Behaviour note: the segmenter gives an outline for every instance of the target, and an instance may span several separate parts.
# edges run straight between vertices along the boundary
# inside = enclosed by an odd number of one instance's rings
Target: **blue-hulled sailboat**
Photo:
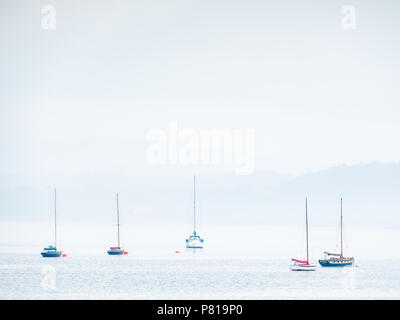
[[[322,267],[337,267],[352,266],[354,262],[354,257],[344,257],[343,252],[343,214],[342,197],[341,199],[341,250],[340,254],[338,253],[334,253],[324,252],[324,259],[320,259],[319,262]]]
[[[57,219],[56,200],[57,200],[56,193],[56,189],[54,189],[54,207],[55,223],[54,225],[55,229],[55,233],[54,246],[51,245],[43,249],[41,253],[42,257],[47,257],[45,258],[52,257],[59,257],[62,255],[62,251],[58,251],[56,246],[57,236],[57,231],[56,233],[57,228],[56,217]]]
[[[186,239],[186,248],[199,249],[203,248],[203,245],[204,241],[201,237],[197,235],[196,230],[196,176],[194,176],[194,207],[193,205],[194,211],[193,213],[194,217],[194,225],[193,234]]]
[[[116,203],[117,219],[118,237],[118,246],[116,247],[110,247],[110,249],[106,252],[110,255],[122,255],[126,252],[120,246],[120,232],[119,213],[119,209],[118,192],[116,195]]]

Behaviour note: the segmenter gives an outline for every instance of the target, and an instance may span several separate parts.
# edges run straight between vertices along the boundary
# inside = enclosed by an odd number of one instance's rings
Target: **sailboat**
[[[197,235],[196,230],[196,176],[194,176],[194,207],[193,205],[194,211],[193,213],[194,217],[194,223],[193,234],[186,239],[186,248],[200,249],[203,248],[203,244],[204,240],[199,236]]]
[[[117,219],[118,237],[118,246],[116,247],[109,247],[111,248],[107,251],[109,255],[123,255],[125,251],[120,246],[120,232],[119,213],[119,207],[118,192],[116,195],[116,203]]]
[[[41,253],[42,257],[59,257],[62,255],[62,251],[58,251],[56,246],[57,238],[57,231],[56,233],[57,228],[56,217],[57,217],[56,202],[57,199],[56,194],[56,189],[54,189],[54,214],[55,218],[54,222],[55,232],[54,246],[51,245],[43,249]]]
[[[293,263],[290,267],[291,272],[292,271],[315,271],[316,265],[314,264],[310,264],[309,261],[309,250],[308,229],[308,216],[307,201],[307,197],[306,199],[305,205],[306,213],[306,253],[307,257],[306,260],[291,259]]]
[[[354,257],[347,257],[349,258],[344,257],[343,252],[343,202],[341,197],[341,250],[340,254],[338,253],[334,253],[324,252],[324,259],[320,259],[319,262],[322,267],[340,267],[349,266],[353,265],[354,261]]]

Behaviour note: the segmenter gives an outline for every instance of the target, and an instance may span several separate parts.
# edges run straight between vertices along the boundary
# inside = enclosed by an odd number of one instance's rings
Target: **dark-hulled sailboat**
[[[308,227],[308,216],[307,201],[307,197],[305,201],[306,221],[306,256],[307,256],[306,260],[292,259],[291,259],[293,263],[290,267],[291,272],[292,271],[315,271],[316,265],[314,264],[310,264],[309,261],[309,248]]]
[[[110,249],[106,252],[110,255],[122,255],[126,252],[120,246],[120,234],[119,211],[119,207],[118,192],[116,195],[116,203],[117,219],[118,237],[118,246],[116,247],[110,247]]]
[[[203,247],[204,240],[198,235],[197,236],[196,227],[196,176],[194,176],[194,201],[193,212],[194,218],[193,216],[194,222],[193,235],[189,236],[190,237],[186,239],[186,248],[195,249],[202,249]]]
[[[343,252],[343,202],[341,197],[341,250],[340,254],[338,253],[334,253],[324,252],[324,259],[320,259],[319,262],[322,267],[337,267],[352,266],[354,262],[354,258],[352,257],[344,257]]]
[[[57,217],[56,202],[57,198],[56,193],[56,189],[54,189],[54,214],[55,218],[54,223],[55,233],[54,246],[51,245],[43,249],[41,253],[42,257],[48,258],[52,258],[59,257],[62,255],[62,251],[58,251],[56,246],[57,238]]]

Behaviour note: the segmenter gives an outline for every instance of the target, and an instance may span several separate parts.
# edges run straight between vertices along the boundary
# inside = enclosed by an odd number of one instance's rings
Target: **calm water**
[[[278,260],[230,259],[207,258],[200,253],[196,255],[186,252],[167,258],[141,258],[136,256],[110,257],[105,255],[88,257],[78,256],[55,259],[44,259],[37,255],[22,254],[14,255],[6,253],[0,254],[0,299],[400,299],[400,271],[397,261],[357,261],[358,267],[335,269],[318,268],[316,272],[291,272],[288,268],[288,261]]]

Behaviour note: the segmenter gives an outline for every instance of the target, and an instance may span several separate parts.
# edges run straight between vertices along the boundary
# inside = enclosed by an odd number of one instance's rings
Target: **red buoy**
[[[128,255],[128,252],[126,251],[124,251],[124,255]]]
[[[180,253],[180,251],[175,251],[175,253]]]
[[[68,254],[64,253],[63,252],[62,257],[67,257],[67,255]]]

